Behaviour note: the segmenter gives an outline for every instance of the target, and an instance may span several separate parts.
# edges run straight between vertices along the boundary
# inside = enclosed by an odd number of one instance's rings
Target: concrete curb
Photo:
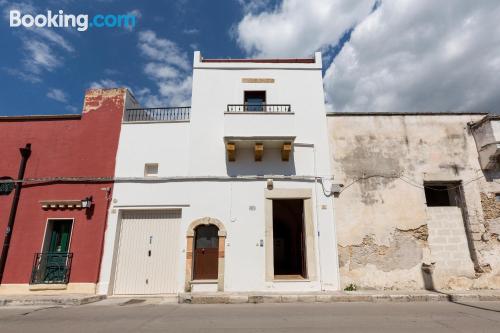
[[[179,303],[190,304],[236,304],[251,303],[255,304],[268,303],[328,303],[351,302],[369,302],[373,303],[394,302],[467,302],[490,301],[500,301],[500,294],[480,295],[482,294],[451,294],[439,293],[417,294],[349,294],[301,294],[297,295],[289,294],[284,295],[274,294],[254,294],[244,295],[240,294],[236,295],[224,294],[219,295],[215,294],[211,295],[197,294],[183,294],[179,295]]]
[[[87,304],[100,301],[106,298],[106,295],[92,295],[88,296],[26,296],[0,297],[0,306],[74,306]]]

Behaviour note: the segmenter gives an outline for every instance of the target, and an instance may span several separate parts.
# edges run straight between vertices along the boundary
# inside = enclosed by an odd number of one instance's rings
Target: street
[[[21,332],[122,332],[311,332],[500,332],[500,302],[450,303],[444,302],[384,303],[270,304],[211,305],[162,304],[157,300],[109,299],[104,301],[81,306],[67,307],[0,307],[0,333]]]

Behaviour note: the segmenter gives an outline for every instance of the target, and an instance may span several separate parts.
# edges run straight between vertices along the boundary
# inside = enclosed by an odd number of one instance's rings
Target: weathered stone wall
[[[343,287],[352,283],[361,288],[388,289],[421,289],[429,286],[429,281],[434,287],[443,289],[500,288],[500,243],[497,232],[500,219],[500,203],[491,203],[496,199],[490,193],[500,192],[500,178],[496,175],[484,175],[478,163],[478,155],[473,136],[469,132],[467,122],[481,120],[481,115],[381,115],[336,115],[328,118],[330,143],[335,181],[344,184],[344,188],[338,197],[334,198],[341,279]],[[461,190],[465,201],[464,213],[457,207],[427,207],[423,185],[425,181],[437,181],[462,182]],[[424,272],[431,271],[432,276]]]

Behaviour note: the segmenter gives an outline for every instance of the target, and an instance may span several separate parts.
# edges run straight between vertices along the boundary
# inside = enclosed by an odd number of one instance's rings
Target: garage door
[[[114,294],[158,294],[175,293],[177,289],[177,272],[179,249],[179,233],[181,217],[181,210],[154,210],[150,211],[124,211],[121,220],[121,227],[117,258],[114,288]]]

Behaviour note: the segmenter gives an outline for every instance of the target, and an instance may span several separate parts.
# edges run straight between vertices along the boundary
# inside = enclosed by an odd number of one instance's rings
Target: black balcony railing
[[[252,112],[275,113],[291,113],[291,106],[288,104],[227,104],[227,113]]]
[[[49,252],[45,253],[35,253],[30,284],[66,284],[69,282],[73,253],[68,253]]]
[[[149,122],[188,121],[190,118],[190,113],[191,107],[167,107],[165,108],[148,108],[128,109],[126,110],[123,118],[124,122]]]

